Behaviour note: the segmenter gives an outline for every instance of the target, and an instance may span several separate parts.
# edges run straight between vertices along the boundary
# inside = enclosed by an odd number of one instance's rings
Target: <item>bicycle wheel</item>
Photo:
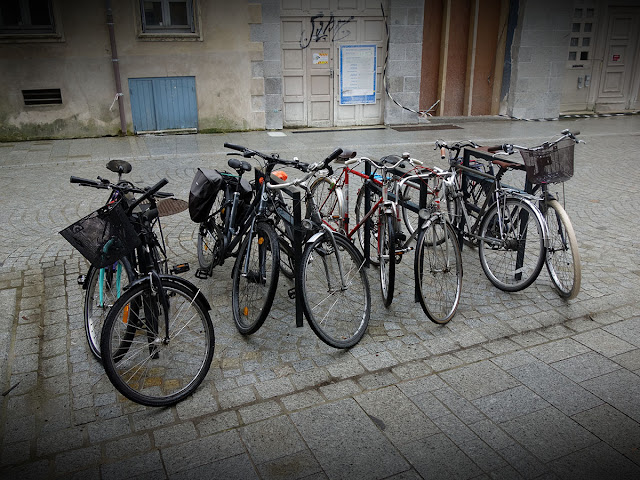
[[[93,355],[99,360],[101,359],[100,350],[100,341],[102,328],[109,311],[116,301],[122,294],[125,288],[134,280],[135,276],[128,262],[122,260],[102,269],[91,268],[87,279],[83,311],[85,331],[89,347]]]
[[[286,278],[293,280],[295,275],[294,266],[294,255],[292,247],[290,245],[288,240],[282,236],[282,234],[278,231],[278,240],[280,252],[280,271],[284,274]]]
[[[211,268],[213,262],[217,260],[221,246],[224,226],[224,213],[222,209],[225,193],[223,188],[217,192],[211,209],[209,218],[199,226],[197,242],[197,250],[199,266],[203,269],[207,269]]]
[[[370,219],[371,226],[369,240],[369,260],[371,264],[375,265],[379,264],[377,249],[378,241],[378,225],[373,216]],[[363,187],[358,192],[355,207],[356,226],[358,225],[367,213],[364,208],[365,206],[365,188]],[[365,249],[365,225],[363,224],[357,231],[358,242],[363,253]],[[381,196],[379,192],[371,188],[370,195],[370,209],[374,206],[380,198]]]
[[[131,287],[114,305],[106,319],[101,338],[101,348],[105,370],[110,381],[123,396],[139,404],[150,406],[166,406],[175,404],[194,392],[208,372],[214,353],[214,330],[206,307],[196,296],[196,292],[182,284],[163,277],[161,281],[162,290],[168,301],[168,332],[166,326],[164,312],[159,294],[149,281],[139,283]]]
[[[385,307],[387,307],[392,303],[394,291],[396,258],[395,251],[395,238],[394,215],[381,213],[379,217],[379,232],[378,255],[380,266],[381,291]]]
[[[581,278],[581,263],[575,233],[567,213],[557,200],[550,200],[546,202],[541,202],[543,212],[549,231],[549,243],[546,253],[545,262],[551,278],[561,297],[569,299],[575,298],[580,290]]]
[[[232,273],[232,308],[234,320],[238,331],[243,335],[251,334],[258,330],[265,320],[272,306],[278,282],[280,267],[280,259],[278,239],[272,226],[265,222],[256,222],[252,235],[245,238],[239,251]],[[248,269],[245,275],[245,265]]]
[[[415,280],[420,293],[419,300],[423,310],[430,320],[438,324],[444,324],[450,321],[455,314],[460,300],[463,270],[461,253],[454,229],[439,214],[428,219],[417,239],[414,264]]]
[[[543,228],[538,218],[528,204],[518,198],[508,197],[502,199],[490,208],[480,224],[480,238],[478,243],[479,255],[482,268],[489,279],[494,285],[502,290],[512,292],[521,290],[529,286],[538,277],[544,261],[545,255]]]
[[[197,241],[197,248],[198,262],[201,269],[210,269],[214,263],[217,263],[220,250],[222,247],[223,235],[222,230],[216,223],[214,218],[210,217],[207,221],[200,224]]]
[[[334,179],[329,177],[318,177],[312,184],[310,188],[313,199],[318,208],[321,217],[324,224],[328,225],[333,231],[344,233],[344,210],[342,194]]]
[[[306,246],[302,258],[300,283],[306,317],[312,329],[321,340],[332,347],[344,349],[349,348],[358,343],[365,333],[370,318],[370,290],[363,257],[353,244],[344,235],[334,234],[335,246],[329,234],[325,233]],[[342,278],[340,272],[340,264],[342,268]]]

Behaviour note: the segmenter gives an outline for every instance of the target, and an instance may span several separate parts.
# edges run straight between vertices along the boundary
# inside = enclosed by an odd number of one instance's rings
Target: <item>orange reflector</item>
[[[244,315],[247,316],[248,316],[248,308],[246,307],[244,307],[243,312]]]
[[[288,176],[286,172],[278,170],[279,171],[273,171],[271,175],[279,179],[284,182],[287,180]],[[262,184],[265,178],[261,177],[259,179],[259,183]]]
[[[259,237],[258,240],[258,244],[261,245],[264,243],[264,237]]]
[[[124,324],[127,324],[128,322],[129,308],[129,304],[127,304],[124,308],[123,313],[122,320]]]

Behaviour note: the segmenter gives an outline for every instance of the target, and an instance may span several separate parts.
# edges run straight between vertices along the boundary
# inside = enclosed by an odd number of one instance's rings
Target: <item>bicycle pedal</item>
[[[181,264],[175,265],[170,271],[171,273],[175,275],[184,273],[189,271],[190,267],[188,263],[183,263]]]
[[[85,283],[86,279],[86,275],[82,274],[77,277],[77,283],[82,286]]]
[[[288,290],[287,293],[290,299],[295,299],[296,297],[295,287]]]
[[[198,268],[196,271],[195,276],[196,278],[201,279],[206,279],[210,277],[211,275],[208,269]]]

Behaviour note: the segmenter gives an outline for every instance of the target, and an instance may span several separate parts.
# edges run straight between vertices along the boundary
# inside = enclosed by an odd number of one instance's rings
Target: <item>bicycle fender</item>
[[[306,243],[309,244],[314,242],[319,238],[324,235],[325,232],[324,231],[320,231],[316,233],[309,238]]]

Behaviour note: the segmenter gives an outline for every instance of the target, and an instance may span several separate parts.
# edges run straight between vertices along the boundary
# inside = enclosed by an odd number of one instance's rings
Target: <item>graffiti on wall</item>
[[[312,41],[316,42],[327,41],[338,41],[347,37],[351,34],[350,30],[342,30],[342,28],[353,20],[354,16],[343,19],[336,19],[332,14],[329,18],[322,15],[318,15],[310,17],[310,34],[306,37],[304,29],[302,32],[300,42],[301,49],[306,49]]]

